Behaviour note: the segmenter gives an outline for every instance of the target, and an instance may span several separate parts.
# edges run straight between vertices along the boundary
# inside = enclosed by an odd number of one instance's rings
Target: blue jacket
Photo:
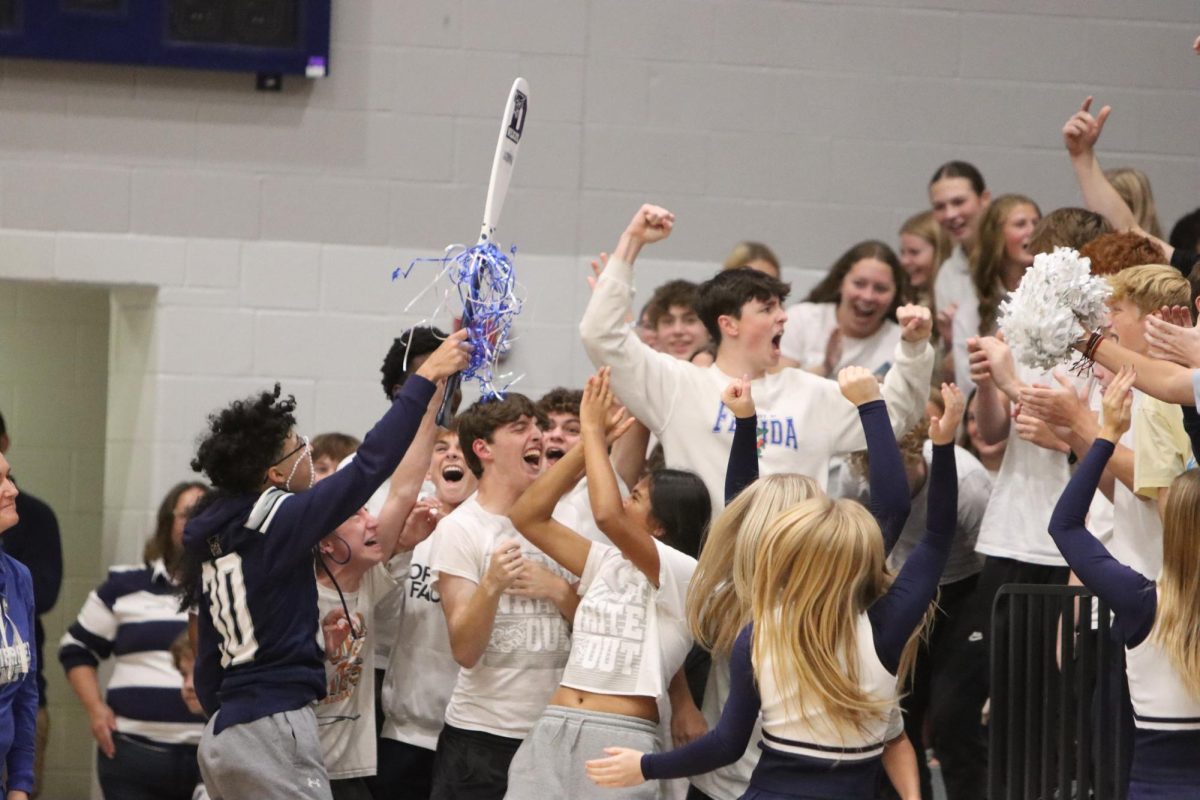
[[[25,566],[6,554],[0,554],[0,750],[7,768],[8,781],[4,791],[17,789],[32,793],[35,736],[38,705],[35,646],[35,606],[31,574]]]

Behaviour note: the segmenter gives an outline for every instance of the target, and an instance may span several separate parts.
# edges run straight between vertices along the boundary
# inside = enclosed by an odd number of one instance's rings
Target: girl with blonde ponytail
[[[1200,538],[1200,472],[1194,469],[1179,475],[1171,485],[1163,517],[1163,567],[1157,584],[1116,560],[1085,526],[1085,517],[1100,478],[1119,438],[1130,426],[1134,371],[1126,365],[1108,387],[1103,398],[1103,421],[1100,433],[1061,496],[1050,521],[1049,532],[1074,573],[1114,611],[1113,629],[1126,648],[1126,670],[1134,715],[1135,735],[1127,800],[1167,800],[1193,798],[1200,783],[1200,709]]]
[[[908,498],[908,488],[893,435],[871,436],[873,415],[882,408],[877,382],[866,370],[851,367],[838,376],[845,396],[859,406],[871,450],[874,515],[854,502],[817,495],[793,505],[774,518],[756,538],[749,621],[735,638],[730,655],[730,692],[719,723],[706,736],[670,753],[644,755],[624,748],[605,748],[608,757],[587,762],[590,777],[602,786],[633,786],[645,780],[695,775],[731,763],[743,755],[762,711],[761,756],[743,796],[764,800],[830,797],[864,800],[873,798],[899,679],[915,656],[916,632],[933,599],[956,525],[957,484],[952,441],[965,403],[955,387],[943,386],[948,411],[929,426],[935,446],[930,478],[928,531],[897,577],[887,571],[885,554],[907,518],[907,505],[899,515],[880,505],[892,497]],[[885,467],[893,455],[896,467]]]

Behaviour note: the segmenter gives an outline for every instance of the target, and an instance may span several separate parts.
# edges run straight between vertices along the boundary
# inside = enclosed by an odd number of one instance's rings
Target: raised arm
[[[665,753],[643,754],[627,748],[605,747],[606,758],[590,760],[585,764],[589,777],[600,786],[615,787],[633,786],[648,780],[676,778],[699,774],[733,763],[745,753],[760,711],[761,701],[755,682],[751,653],[752,626],[747,625],[735,640],[730,659],[730,691],[719,721],[709,733],[685,746]]]
[[[391,407],[364,438],[353,462],[306,491],[284,496],[260,529],[267,534],[266,524],[292,531],[288,536],[265,536],[265,542],[277,559],[304,557],[317,542],[361,508],[375,491],[395,470],[412,441],[435,391],[435,382],[442,380],[466,366],[470,345],[465,343],[467,331],[452,333],[404,385]]]
[[[1129,366],[1135,371],[1134,386],[1148,394],[1165,402],[1183,405],[1194,405],[1196,401],[1193,385],[1195,371],[1170,362],[1150,358],[1127,349],[1110,339],[1103,339],[1096,347],[1092,355],[1095,361],[1115,373],[1120,371],[1122,367]],[[1074,346],[1082,352],[1086,344],[1082,340]]]
[[[890,589],[868,611],[873,630],[876,653],[886,668],[894,674],[898,668],[902,652],[935,596],[957,526],[957,501],[958,487],[954,437],[966,403],[961,392],[952,384],[943,384],[942,393],[946,409],[942,417],[934,417],[930,423],[930,438],[934,446],[927,497],[927,531],[905,563]]]
[[[733,381],[722,393],[722,402],[735,416],[735,431],[727,464],[724,494],[727,505],[746,487],[759,478],[757,441],[758,437],[757,418],[749,380],[747,376]]]
[[[934,353],[929,341],[932,330],[932,317],[929,309],[914,303],[897,308],[897,319],[901,326],[901,340],[896,347],[893,365],[883,380],[881,395],[886,403],[894,437],[901,437],[924,416],[934,361]]]
[[[861,367],[846,367],[838,374],[837,381],[844,397],[857,407],[867,443],[869,464],[870,510],[880,527],[886,553],[890,553],[900,535],[911,511],[911,496],[903,463],[896,437],[891,427],[885,402],[881,399],[878,381],[872,373]]]
[[[973,337],[967,341],[970,364],[970,376],[976,388],[975,418],[982,438],[990,444],[996,444],[1007,439],[1010,431],[1010,403],[1017,401],[1021,386],[1016,376],[1015,362],[1007,345],[998,337]]]
[[[610,412],[614,398],[609,380],[609,368],[604,368],[588,379],[580,406],[581,440],[578,447],[583,449],[591,507],[596,524],[629,561],[645,574],[655,588],[659,586],[660,566],[658,551],[653,534],[629,514],[626,510],[608,453],[609,437],[618,436],[632,423]],[[635,485],[634,493],[645,490]]]
[[[552,515],[558,502],[578,481],[583,474],[584,458],[582,445],[577,445],[569,450],[556,464],[539,476],[520,497],[510,510],[509,516],[515,528],[533,544],[574,575],[581,576],[586,563],[591,543],[582,535],[553,519]]]
[[[1085,519],[1099,480],[1119,438],[1129,428],[1132,399],[1129,388],[1133,383],[1132,370],[1124,369],[1109,385],[1104,398],[1104,421],[1099,435],[1060,497],[1049,522],[1049,533],[1071,569],[1088,588],[1112,608],[1116,617],[1115,626],[1128,647],[1136,646],[1148,635],[1153,624],[1156,606],[1156,596],[1152,582],[1116,560],[1086,528]]]
[[[1149,234],[1141,228],[1135,215],[1104,174],[1095,154],[1095,145],[1112,110],[1111,106],[1103,106],[1095,116],[1089,112],[1094,98],[1089,95],[1081,105],[1080,109],[1069,118],[1062,130],[1063,137],[1086,207],[1104,217],[1116,231],[1131,231],[1151,240],[1161,247],[1168,262],[1175,249],[1168,243]]]
[[[896,345],[892,367],[883,380],[881,394],[887,405],[887,412],[894,435],[899,438],[921,419],[924,412],[933,365],[934,355],[928,342],[932,324],[929,308],[915,305],[906,305],[897,310],[897,318],[901,323],[901,341]],[[831,414],[826,416],[827,435],[832,443],[833,453],[846,453],[862,450],[864,442],[864,434],[858,414],[845,409],[845,413]]]
[[[437,437],[436,414],[441,405],[441,397],[445,389],[444,384],[438,388],[427,407],[414,439],[390,478],[388,496],[378,516],[376,534],[385,555],[385,562],[398,552],[412,550],[420,541],[403,541],[406,520],[415,505],[430,464]]]
[[[642,342],[626,321],[633,295],[633,264],[644,245],[660,241],[670,235],[674,222],[674,215],[659,206],[643,205],[627,226],[596,284],[580,324],[580,333],[589,358],[597,368],[608,366],[613,369],[612,381],[614,389],[633,415],[654,432],[661,432],[677,401],[679,370],[695,367],[653,350]]]

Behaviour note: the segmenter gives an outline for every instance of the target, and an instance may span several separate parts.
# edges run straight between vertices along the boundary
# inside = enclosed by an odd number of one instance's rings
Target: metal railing
[[[1110,610],[1083,587],[1013,584],[1002,586],[993,603],[991,626],[991,704],[990,708],[988,798],[995,800],[1124,800],[1129,743],[1121,735],[1129,724],[1124,717],[1128,702],[1124,673],[1124,648],[1110,636]]]

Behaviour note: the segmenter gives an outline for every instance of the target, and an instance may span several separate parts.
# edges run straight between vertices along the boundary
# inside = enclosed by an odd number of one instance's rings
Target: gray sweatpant
[[[296,710],[282,712],[247,723],[230,726],[217,735],[213,733],[213,725],[220,712],[207,722],[199,748],[198,757],[202,778],[212,800],[333,800],[323,760],[315,714],[311,706]]]
[[[612,800],[659,800],[659,781],[649,781],[639,786],[615,789],[599,787],[587,777],[585,766],[587,760],[604,757],[604,747],[619,746],[646,752],[658,751],[657,724],[637,717],[573,709],[548,705],[519,748],[510,765],[506,800],[546,800],[553,798]]]

